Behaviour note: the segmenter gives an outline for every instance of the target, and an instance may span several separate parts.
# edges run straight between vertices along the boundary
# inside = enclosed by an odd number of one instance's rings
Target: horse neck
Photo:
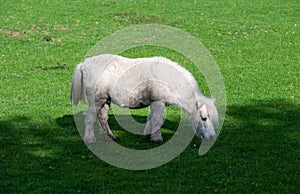
[[[191,101],[191,98],[185,98],[177,101],[176,105],[180,107],[182,109],[187,112],[190,117],[193,116],[195,116],[197,111],[196,104],[198,100],[200,97],[200,95],[196,93],[194,97],[193,96]]]

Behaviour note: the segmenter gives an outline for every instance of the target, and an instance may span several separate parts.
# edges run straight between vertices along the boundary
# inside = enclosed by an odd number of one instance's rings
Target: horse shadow
[[[147,116],[141,116],[136,114],[128,115],[119,115],[109,114],[108,122],[113,134],[115,134],[117,139],[116,141],[122,145],[127,146],[124,144],[129,144],[130,147],[135,146],[136,149],[142,149],[134,144],[141,145],[139,144],[149,143],[153,147],[160,146],[163,142],[159,143],[154,143],[150,141],[149,136],[142,135],[147,121]],[[80,112],[73,115],[65,115],[61,117],[56,119],[57,125],[63,128],[67,128],[72,127],[78,131],[83,140],[85,124],[84,126],[85,112]],[[175,134],[179,124],[179,121],[172,121],[168,119],[164,119],[164,123],[161,130],[164,138],[164,142],[168,140]],[[101,136],[103,133],[102,129],[101,129],[98,121],[96,121],[94,125],[96,138],[102,140]]]

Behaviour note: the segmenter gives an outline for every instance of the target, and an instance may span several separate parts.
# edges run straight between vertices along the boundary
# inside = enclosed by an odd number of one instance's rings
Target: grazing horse
[[[163,124],[163,115],[165,106],[172,105],[177,105],[188,113],[190,119],[197,136],[204,140],[215,139],[216,134],[215,129],[218,125],[219,118],[217,110],[214,104],[216,99],[207,98],[203,95],[200,90],[197,83],[192,74],[178,64],[168,59],[162,57],[142,58],[132,59],[110,54],[103,54],[86,59],[76,67],[73,77],[70,97],[73,105],[77,105],[79,101],[84,100],[86,95],[88,103],[88,109],[85,118],[85,130],[84,141],[87,143],[95,143],[94,124],[97,117],[107,139],[112,140],[116,139],[110,129],[108,122],[108,114],[111,102],[122,107],[135,109],[150,106],[150,112],[143,135],[150,135],[151,141],[158,142],[163,141],[160,129]]]

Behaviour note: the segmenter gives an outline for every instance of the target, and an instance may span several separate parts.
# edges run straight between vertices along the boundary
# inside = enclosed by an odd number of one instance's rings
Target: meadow
[[[300,71],[300,9],[298,0],[212,1],[205,0],[173,1],[108,1],[43,1],[31,0],[13,1],[1,1],[0,28],[0,193],[9,193],[173,193],[298,193],[300,189],[300,95],[299,85]],[[98,158],[86,147],[79,134],[74,123],[72,106],[69,97],[72,76],[75,66],[83,60],[87,52],[99,41],[112,33],[130,26],[153,23],[172,26],[187,32],[202,42],[214,58],[220,69],[225,83],[227,108],[225,121],[221,132],[214,146],[203,156],[197,155],[200,141],[195,137],[186,150],[168,164],[150,170],[134,171],[122,169],[109,165]],[[143,47],[125,51],[122,55],[129,57],[145,57],[161,55],[176,61],[188,68],[193,65],[180,54],[165,48]],[[111,127],[122,145],[138,149],[154,147],[158,145],[150,142],[143,137],[133,135],[121,129],[111,115],[110,119]],[[163,136],[169,139],[175,131],[169,129],[175,126],[178,119],[177,108],[169,108],[170,116],[163,127]],[[196,78],[204,94],[210,95],[204,79],[200,76]],[[148,109],[134,112],[136,120],[145,121]]]

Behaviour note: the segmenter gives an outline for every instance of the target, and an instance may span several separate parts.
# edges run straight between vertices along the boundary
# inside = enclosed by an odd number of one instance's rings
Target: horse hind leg
[[[110,107],[108,103],[105,103],[99,110],[97,115],[100,123],[100,125],[103,130],[105,134],[104,133],[104,138],[107,140],[116,140],[116,138],[111,131],[109,125],[108,126],[108,121],[109,115],[108,117],[109,107]]]
[[[157,101],[153,102],[152,101],[150,108],[150,115],[148,116],[148,120],[144,131],[144,135],[150,135],[150,140],[154,142],[162,142],[163,140],[163,138],[161,134],[160,129],[163,124],[164,120],[163,115],[165,107],[164,103]]]
[[[85,123],[85,129],[84,142],[90,144],[95,143],[96,141],[95,135],[94,132],[94,124],[96,120],[96,112],[94,108],[95,107],[89,107],[87,113],[86,112]]]

